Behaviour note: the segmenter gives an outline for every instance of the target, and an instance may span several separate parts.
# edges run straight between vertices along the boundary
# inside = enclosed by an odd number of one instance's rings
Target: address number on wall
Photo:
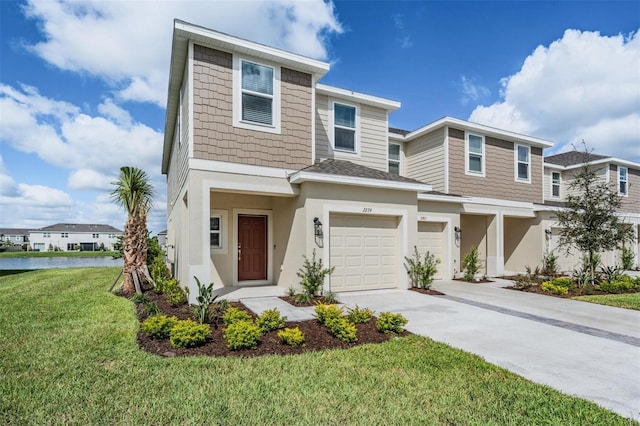
[[[371,208],[366,207],[364,208],[363,209],[363,213],[371,213],[373,209]]]

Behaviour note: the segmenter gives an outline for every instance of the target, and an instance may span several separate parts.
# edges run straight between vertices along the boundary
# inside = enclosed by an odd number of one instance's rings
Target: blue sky
[[[143,167],[151,176],[158,195],[148,223],[155,233],[165,228],[166,187],[160,164],[172,22],[176,18],[330,62],[332,66],[323,83],[397,100],[403,106],[390,117],[390,125],[411,131],[446,115],[553,140],[557,144],[549,153],[566,150],[583,139],[598,152],[640,162],[640,1],[432,1],[388,2],[297,0],[188,2],[46,1],[0,1],[0,227],[39,227],[58,222],[105,223],[122,228],[126,217],[109,199],[110,185],[122,164]]]

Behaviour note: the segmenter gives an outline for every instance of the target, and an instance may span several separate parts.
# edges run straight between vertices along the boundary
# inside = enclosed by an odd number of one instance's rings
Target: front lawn
[[[636,310],[640,310],[640,293],[631,293],[629,294],[598,295],[583,296],[573,297],[574,300],[577,300],[606,305],[623,308]]]
[[[252,358],[220,357],[183,357],[163,358],[141,351],[136,344],[137,324],[134,303],[106,292],[119,271],[116,267],[35,271],[0,277],[0,424],[383,424],[630,424],[634,423],[594,404],[533,383],[464,352],[422,337],[412,336],[376,345],[364,345],[352,349],[315,352],[292,356],[268,356]]]

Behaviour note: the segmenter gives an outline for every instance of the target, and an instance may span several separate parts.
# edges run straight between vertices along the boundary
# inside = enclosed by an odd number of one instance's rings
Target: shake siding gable
[[[179,126],[176,127],[169,164],[168,179],[167,185],[169,209],[175,202],[186,180],[188,172],[189,145],[190,137],[190,120],[191,110],[189,100],[189,85],[187,84],[188,78],[188,72],[185,70],[182,88],[182,97],[181,101],[182,105],[182,113]],[[177,113],[180,114],[180,108]],[[181,142],[178,141],[180,136]]]
[[[281,135],[233,127],[233,91],[232,54],[196,45],[195,44],[193,81],[194,93],[194,158],[290,169],[301,169],[311,164],[311,121],[312,116],[311,75],[281,67]]]
[[[627,196],[622,198],[622,210],[626,212],[640,213],[640,170],[627,167]],[[617,194],[619,190],[619,176],[618,171],[620,166],[614,165],[610,165],[610,180],[612,187]]]
[[[437,129],[410,142],[406,146],[406,165],[407,177],[415,179],[432,185],[434,191],[445,192],[445,149],[444,145],[445,141],[444,135],[445,129]]]
[[[515,143],[485,136],[485,177],[470,176],[465,174],[465,131],[449,128],[449,192],[469,196],[527,202],[542,203],[543,199],[542,164],[542,148],[531,147],[530,162],[531,183],[527,183],[514,181],[515,166],[514,155]]]
[[[329,130],[328,103],[328,96],[319,94],[316,94],[316,103],[315,110],[316,118],[315,127],[316,135],[315,133],[316,145],[316,161],[320,161],[324,159],[329,158],[330,146],[329,138],[328,134]]]

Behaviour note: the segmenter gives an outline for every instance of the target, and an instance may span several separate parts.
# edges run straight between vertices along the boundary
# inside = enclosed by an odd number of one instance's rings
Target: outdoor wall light
[[[315,236],[321,238],[323,237],[322,224],[318,218],[319,217],[314,217],[313,221],[314,227],[314,232]]]
[[[545,228],[545,235],[548,241],[551,238],[552,234],[552,233],[551,229],[547,228],[546,230]]]
[[[455,238],[456,240],[460,240],[461,239],[461,235],[462,231],[460,227],[456,226],[454,228]]]

